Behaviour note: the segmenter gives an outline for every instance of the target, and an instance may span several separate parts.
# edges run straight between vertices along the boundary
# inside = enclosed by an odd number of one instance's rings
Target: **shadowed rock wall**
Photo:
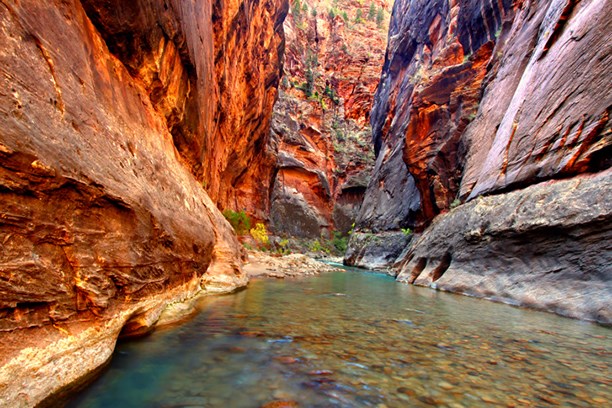
[[[385,63],[371,117],[377,165],[365,197],[357,225],[358,230],[375,232],[410,227],[423,234],[395,260],[389,260],[386,266],[401,274],[402,280],[552,310],[571,316],[610,322],[609,300],[610,272],[609,229],[601,228],[611,217],[604,195],[610,195],[611,97],[612,60],[611,1],[540,0],[536,1],[400,1],[395,2]],[[500,195],[490,203],[495,209],[481,213],[478,223],[468,212],[481,208],[470,201],[489,194]],[[350,254],[366,253],[358,240],[351,240]],[[466,231],[478,230],[473,223],[485,225],[480,237],[465,236]],[[594,177],[577,178],[575,183],[555,181],[587,173]],[[429,278],[410,279],[411,274],[419,275],[426,268],[430,268]],[[550,296],[540,296],[548,281],[554,282]],[[505,224],[504,233],[488,230],[499,223]],[[490,260],[498,255],[506,262],[504,267]],[[582,204],[574,203],[573,189],[578,190]],[[359,257],[352,256],[347,262],[360,265]],[[501,256],[496,248],[507,248],[508,256]],[[591,302],[581,302],[580,297],[598,297]],[[426,260],[434,256],[433,266]],[[397,159],[400,150],[403,164]]]

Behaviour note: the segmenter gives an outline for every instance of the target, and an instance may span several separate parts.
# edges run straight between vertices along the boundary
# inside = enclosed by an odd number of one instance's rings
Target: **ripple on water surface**
[[[378,274],[347,272],[289,281],[255,281],[244,291],[232,295],[210,298],[202,302],[202,312],[194,319],[176,328],[157,332],[146,338],[120,344],[109,368],[98,381],[70,403],[74,407],[258,407],[273,400],[294,401],[302,407],[406,407],[431,406],[463,407],[486,406],[576,406],[580,407],[611,406],[610,379],[611,351],[610,330],[596,325],[476,299],[395,283],[392,278]]]

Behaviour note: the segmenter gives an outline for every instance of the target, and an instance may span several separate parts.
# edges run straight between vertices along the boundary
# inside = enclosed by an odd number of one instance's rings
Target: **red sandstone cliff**
[[[347,232],[356,217],[373,163],[373,155],[369,141],[370,128],[367,123],[384,56],[384,50],[389,14],[387,1],[360,2],[345,0],[329,1],[325,0],[299,1],[292,2],[291,12],[285,23],[287,43],[281,96],[274,109],[271,144],[277,153],[276,171],[272,181],[270,221],[272,230],[277,233],[299,236],[317,237],[335,230]]]
[[[104,363],[111,354],[120,331],[134,335],[189,311],[189,301],[200,293],[227,291],[247,284],[240,265],[241,250],[233,232],[214,204],[245,200],[253,204],[257,174],[268,171],[267,158],[256,153],[265,143],[280,70],[283,40],[282,23],[288,5],[284,1],[212,3],[208,1],[99,1],[95,0],[42,2],[26,0],[0,2],[0,340],[0,394],[9,406],[32,406],[61,386],[75,380]]]
[[[390,178],[384,175],[386,167],[397,167],[400,152],[409,177],[404,190],[419,197],[410,214],[401,214],[403,224],[417,227],[426,225],[455,200],[513,188],[552,178],[560,178],[607,167],[605,158],[610,146],[609,93],[610,64],[609,19],[606,10],[610,3],[567,0],[526,2],[398,1],[395,5],[384,69],[372,114],[373,136],[381,164],[374,177],[381,183]],[[373,214],[366,211],[359,221],[364,227],[388,229],[394,226],[377,221]],[[380,189],[371,188],[371,202],[384,202]],[[387,218],[401,212],[399,208],[388,208]]]
[[[612,1],[542,0],[535,1],[397,0],[394,6],[384,67],[371,116],[377,162],[357,223],[358,229],[380,231],[411,227],[424,233],[408,244],[403,233],[392,234],[375,245],[355,235],[347,259],[348,263],[394,265],[400,280],[550,310],[571,316],[611,322],[610,300],[611,252],[609,247],[612,206],[606,196],[610,194],[611,98],[612,58]],[[386,248],[394,247],[392,257]]]

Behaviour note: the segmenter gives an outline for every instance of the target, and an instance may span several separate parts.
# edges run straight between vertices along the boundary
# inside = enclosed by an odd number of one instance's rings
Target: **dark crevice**
[[[449,267],[451,263],[452,259],[450,252],[446,252],[442,258],[440,263],[435,269],[432,274],[432,281],[435,282],[443,276],[443,275]]]
[[[409,280],[408,282],[411,284],[415,282],[415,281],[419,276],[425,268],[427,265],[427,259],[423,257],[422,257],[417,260],[417,263],[413,269]]]

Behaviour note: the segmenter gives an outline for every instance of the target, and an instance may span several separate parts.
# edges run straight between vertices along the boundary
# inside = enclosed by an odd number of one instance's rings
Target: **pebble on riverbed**
[[[262,408],[292,408],[299,407],[299,404],[295,401],[287,400],[289,401],[272,401],[265,404],[260,407]]]

